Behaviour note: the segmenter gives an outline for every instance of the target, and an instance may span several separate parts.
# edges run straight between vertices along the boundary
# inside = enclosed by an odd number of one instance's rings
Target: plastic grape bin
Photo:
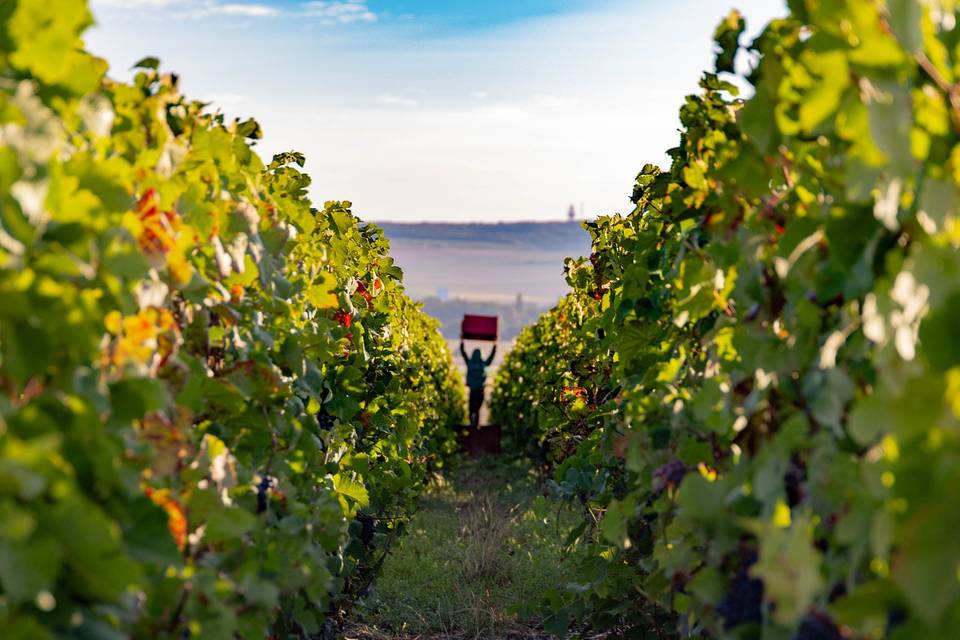
[[[463,317],[461,335],[463,339],[490,341],[496,341],[498,337],[498,316],[490,316],[470,315],[468,314]]]

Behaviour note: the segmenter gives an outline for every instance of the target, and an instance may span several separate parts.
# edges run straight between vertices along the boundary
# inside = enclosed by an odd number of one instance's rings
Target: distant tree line
[[[454,243],[466,243],[504,247],[516,246],[533,247],[544,250],[557,250],[572,255],[580,255],[590,250],[590,237],[578,221],[565,222],[522,222],[490,224],[478,223],[455,224],[447,223],[377,223],[391,241],[404,241]]]

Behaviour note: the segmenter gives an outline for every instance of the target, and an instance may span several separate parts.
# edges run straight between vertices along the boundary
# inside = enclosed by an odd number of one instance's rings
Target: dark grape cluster
[[[792,508],[802,502],[806,494],[805,488],[804,484],[806,480],[806,470],[803,464],[796,456],[788,465],[784,478],[784,487],[787,495],[788,505]]]
[[[717,611],[724,621],[724,629],[729,630],[739,625],[749,623],[760,623],[762,618],[762,610],[764,591],[763,582],[749,575],[749,568],[756,560],[755,556],[748,559],[744,566],[739,570],[731,583],[729,590],[717,607]]]
[[[257,513],[262,513],[267,510],[268,498],[268,493],[273,483],[269,476],[264,476],[257,487]]]
[[[675,487],[679,485],[689,470],[689,467],[683,462],[677,459],[673,459],[655,470],[653,474],[656,488],[662,490],[668,487]]]
[[[894,630],[903,625],[907,621],[908,617],[906,611],[899,609],[894,609],[888,612],[888,616],[886,628],[886,635],[888,636],[892,634]]]
[[[797,633],[793,636],[792,640],[846,640],[845,636],[841,633],[837,627],[831,619],[824,615],[816,612],[812,612],[805,616]]]
[[[328,431],[333,428],[335,421],[335,417],[329,414],[325,409],[321,409],[321,411],[316,416],[319,426],[323,430]]]
[[[371,547],[373,543],[375,528],[375,522],[372,516],[361,514],[356,517],[362,526],[361,533],[361,540],[366,547]]]

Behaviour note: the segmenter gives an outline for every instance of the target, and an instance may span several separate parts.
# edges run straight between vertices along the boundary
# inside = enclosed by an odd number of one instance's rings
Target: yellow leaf
[[[116,335],[120,333],[122,324],[122,315],[118,310],[113,310],[107,314],[104,321],[106,329],[111,333]]]
[[[783,529],[790,528],[792,521],[790,508],[782,501],[778,501],[775,507],[773,517],[773,524],[776,528]]]
[[[339,306],[338,298],[334,292],[337,283],[335,277],[330,274],[324,273],[322,276],[322,282],[311,286],[306,292],[306,296],[309,303],[316,308],[321,309],[335,308]]]

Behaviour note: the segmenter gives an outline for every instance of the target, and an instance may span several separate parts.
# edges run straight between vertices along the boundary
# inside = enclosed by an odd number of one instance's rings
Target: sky
[[[378,221],[494,221],[563,219],[571,203],[586,216],[628,211],[634,177],[645,163],[666,164],[665,151],[678,143],[678,111],[685,95],[694,91],[701,73],[712,66],[712,31],[734,5],[745,14],[752,34],[786,11],[778,0],[90,0],[98,24],[87,34],[87,48],[110,61],[114,77],[129,78],[131,65],[147,55],[160,57],[164,70],[178,72],[186,96],[207,102],[231,117],[255,117],[265,130],[257,149],[266,160],[279,151],[298,150],[306,154],[314,201],[350,200],[361,218]]]

